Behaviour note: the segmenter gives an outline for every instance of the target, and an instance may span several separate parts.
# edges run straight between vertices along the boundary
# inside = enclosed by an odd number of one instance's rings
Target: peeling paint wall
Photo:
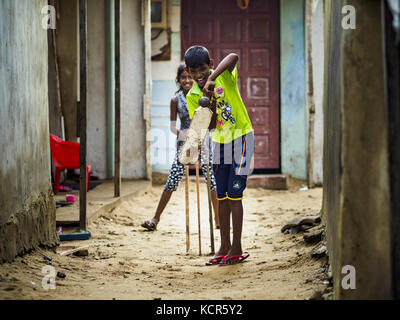
[[[0,263],[4,261],[11,261],[16,255],[27,251],[37,244],[45,244],[50,245],[56,243],[55,212],[55,204],[51,196],[50,153],[49,140],[48,93],[48,54],[47,31],[42,28],[42,21],[41,8],[47,4],[47,0],[22,0],[18,1],[4,0],[0,2],[0,190]]]
[[[314,4],[312,22],[312,50],[313,72],[313,87],[315,107],[314,137],[313,162],[313,184],[321,185],[323,181],[323,136],[324,132],[323,125],[323,113],[324,69],[324,0],[314,0]]]
[[[324,62],[324,0],[308,0],[306,10],[306,45],[307,91],[307,100],[308,152],[307,167],[308,173],[308,187],[321,186],[323,181],[323,106]]]
[[[87,148],[87,162],[92,165],[92,170],[96,171],[101,179],[106,178],[107,162],[107,125],[106,121],[107,113],[106,62],[106,0],[88,0],[88,41],[87,46],[88,50],[87,59],[88,66],[87,111],[87,137],[88,141]]]
[[[137,179],[146,178],[146,125],[144,120],[143,105],[143,99],[145,92],[145,59],[144,36],[144,28],[142,25],[142,5],[141,1],[131,0],[122,0],[121,3],[121,102],[121,174],[122,178],[131,179]]]
[[[281,165],[282,173],[291,175],[295,178],[307,180],[307,129],[306,106],[306,98],[305,57],[305,12],[304,1],[292,0],[281,0],[281,5],[280,9],[281,15]]]

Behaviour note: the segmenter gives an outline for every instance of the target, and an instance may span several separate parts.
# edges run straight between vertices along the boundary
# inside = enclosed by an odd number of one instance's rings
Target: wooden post
[[[86,157],[87,153],[87,0],[79,0],[79,10],[80,32],[80,100],[79,107],[80,129],[80,204],[80,229],[86,229],[87,225],[87,161]]]
[[[197,202],[198,220],[198,230],[199,248],[199,255],[201,256],[201,224],[200,205],[200,199],[199,180],[199,162],[197,162],[196,165],[196,178],[197,196]]]
[[[185,178],[186,176],[185,183],[185,203],[186,227],[186,251],[187,253],[190,249],[190,229],[189,222],[190,224],[189,217],[189,165],[186,165],[185,168]]]
[[[121,25],[120,21],[121,13],[121,0],[115,0],[115,155],[114,159],[115,163],[114,168],[115,168],[114,179],[114,197],[120,197],[121,193],[121,181],[120,158],[120,151],[121,129],[121,103],[120,80],[120,43]]]
[[[211,194],[210,167],[209,162],[210,164],[209,145],[207,142],[206,153],[206,158],[207,164],[206,162],[207,178],[207,186],[208,196],[209,214],[210,234],[210,241],[211,253],[214,254],[215,252],[214,240],[213,219]]]

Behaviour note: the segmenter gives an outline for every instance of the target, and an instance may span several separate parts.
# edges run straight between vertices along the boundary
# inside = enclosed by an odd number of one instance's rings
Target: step
[[[262,188],[272,190],[288,190],[288,176],[284,174],[254,174],[249,177],[247,182],[247,186],[251,188]],[[169,171],[154,171],[153,169],[153,173],[152,177],[153,181],[153,185],[165,185],[168,177]],[[196,177],[193,175],[190,176],[190,181],[196,181]]]

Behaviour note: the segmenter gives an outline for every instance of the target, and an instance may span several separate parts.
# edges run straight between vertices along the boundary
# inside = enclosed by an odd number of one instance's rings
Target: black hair
[[[196,68],[201,66],[204,64],[210,65],[210,57],[209,52],[205,47],[196,45],[191,47],[186,51],[185,56],[185,62],[187,67],[190,68]]]
[[[177,89],[176,94],[181,91],[183,91],[183,89],[180,83],[180,79],[182,74],[185,70],[184,71],[185,67],[185,64],[180,64],[177,70],[176,83],[176,84],[178,88],[178,91]]]

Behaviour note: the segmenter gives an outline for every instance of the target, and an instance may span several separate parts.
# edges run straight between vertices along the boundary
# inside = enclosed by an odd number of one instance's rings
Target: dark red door
[[[204,45],[210,52],[211,57],[217,65],[228,53],[234,52],[238,54],[240,58],[238,67],[240,92],[255,130],[255,169],[276,169],[280,168],[279,99],[279,62],[279,9],[278,0],[249,0],[249,7],[245,10],[238,9],[237,0],[182,0],[182,48],[183,52],[192,45]]]

